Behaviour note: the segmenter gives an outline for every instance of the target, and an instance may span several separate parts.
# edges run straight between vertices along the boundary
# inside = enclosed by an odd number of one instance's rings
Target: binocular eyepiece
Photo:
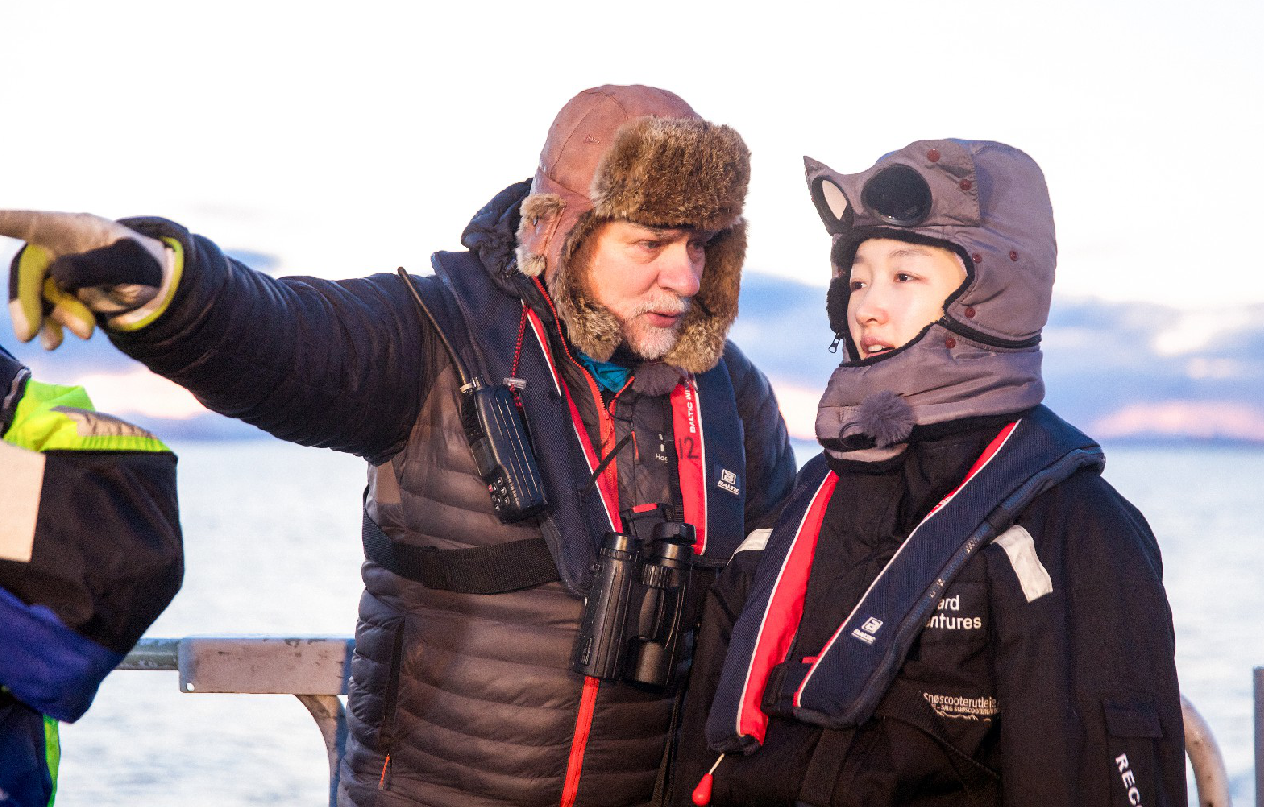
[[[611,532],[605,535],[594,569],[592,586],[587,596],[572,659],[572,670],[587,676],[664,687],[672,683],[686,647],[685,639],[691,628],[685,619],[695,540],[694,526],[680,522],[669,521],[656,524],[646,547],[633,535]]]

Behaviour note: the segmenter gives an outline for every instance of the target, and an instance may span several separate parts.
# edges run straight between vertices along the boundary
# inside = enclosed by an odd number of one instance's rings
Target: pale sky
[[[427,266],[429,252],[453,248],[468,217],[503,186],[531,175],[552,114],[577,90],[603,83],[648,83],[677,91],[707,118],[737,127],[753,150],[748,268],[825,284],[828,240],[804,189],[801,156],[807,154],[845,172],[863,170],[882,154],[919,138],[956,137],[1000,140],[1022,148],[1044,167],[1053,195],[1060,246],[1058,294],[1204,308],[1264,302],[1264,260],[1255,236],[1264,179],[1264,58],[1264,5],[1254,0],[1193,4],[1160,1],[1030,4],[1008,2],[754,3],[747,12],[729,3],[471,3],[467,4],[274,2],[73,2],[0,0],[0,106],[4,111],[0,207],[83,210],[110,216],[164,214],[232,249],[276,255],[279,272],[341,277]]]

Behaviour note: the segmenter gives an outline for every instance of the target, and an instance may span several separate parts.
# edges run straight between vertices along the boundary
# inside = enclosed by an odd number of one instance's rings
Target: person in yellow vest
[[[53,804],[60,753],[58,722],[74,722],[87,711],[103,678],[116,666],[177,593],[183,577],[182,537],[178,519],[175,455],[153,435],[133,425],[94,410],[82,387],[38,383],[18,360],[0,346],[0,578],[0,805],[29,807]]]

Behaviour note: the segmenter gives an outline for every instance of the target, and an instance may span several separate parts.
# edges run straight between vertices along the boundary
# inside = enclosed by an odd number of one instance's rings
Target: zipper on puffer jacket
[[[391,761],[391,752],[393,747],[400,684],[404,629],[402,619],[395,635],[384,701],[382,722],[378,735],[377,750],[385,756],[378,785],[378,790],[387,790],[390,784],[389,772]]]

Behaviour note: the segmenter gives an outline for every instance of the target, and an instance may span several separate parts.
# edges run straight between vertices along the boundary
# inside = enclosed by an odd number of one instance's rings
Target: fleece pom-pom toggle
[[[882,390],[867,397],[858,405],[851,427],[846,431],[855,431],[872,437],[877,447],[888,447],[905,441],[910,434],[915,423],[913,410],[904,398],[889,390]]]

